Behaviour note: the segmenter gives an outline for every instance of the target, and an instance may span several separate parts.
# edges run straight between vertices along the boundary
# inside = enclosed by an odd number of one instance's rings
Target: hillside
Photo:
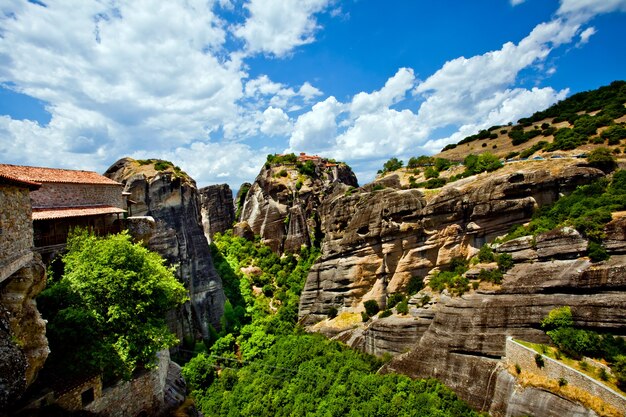
[[[447,146],[434,157],[446,158],[455,161],[461,161],[469,154],[480,154],[488,151],[501,158],[517,160],[533,156],[550,157],[555,155],[570,156],[588,152],[600,146],[608,146],[618,157],[625,152],[624,143],[626,136],[626,81],[616,81],[608,86],[591,91],[578,93],[530,117],[521,119],[514,125],[494,126],[465,138],[458,143]],[[535,151],[523,153],[534,147]],[[539,147],[541,142],[547,142]]]

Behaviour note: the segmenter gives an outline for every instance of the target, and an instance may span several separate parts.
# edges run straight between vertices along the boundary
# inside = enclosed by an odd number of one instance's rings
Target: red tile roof
[[[34,181],[21,180],[18,178],[1,173],[0,174],[0,184],[6,184],[19,187],[27,188],[31,190],[36,190],[41,187],[41,183],[33,182]]]
[[[115,185],[121,185],[121,184],[97,173],[92,171],[61,169],[38,167],[22,166],[6,164],[0,164],[0,176],[29,182],[42,183],[65,183],[88,184]]]
[[[90,206],[88,207],[72,207],[50,208],[33,208],[32,215],[32,220],[45,220],[75,217],[80,217],[97,215],[108,214],[125,213],[126,211],[117,207],[109,206]]]

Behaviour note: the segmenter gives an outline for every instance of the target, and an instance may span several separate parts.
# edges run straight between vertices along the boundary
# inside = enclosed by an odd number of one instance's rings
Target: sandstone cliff
[[[35,303],[35,298],[45,286],[45,268],[39,256],[35,255],[34,259],[0,284],[0,411],[19,399],[27,387],[33,383],[39,370],[42,368],[49,353],[48,342],[45,336],[45,324],[40,315]]]
[[[291,162],[267,162],[247,192],[240,220],[241,224],[237,229],[242,235],[247,230],[256,235],[260,235],[264,242],[276,252],[298,252],[302,245],[311,245],[312,241],[320,238],[320,221],[317,209],[328,195],[336,189],[344,190],[358,185],[355,175],[347,165],[333,162],[320,158],[301,155],[298,159]],[[307,171],[301,168],[307,163]]]
[[[545,334],[539,327],[540,320],[555,306],[570,305],[576,313],[576,324],[584,327],[623,334],[626,321],[624,225],[617,221],[607,226],[607,247],[613,255],[609,261],[593,265],[585,256],[588,243],[572,229],[539,236],[534,243],[524,238],[503,245],[499,250],[510,254],[517,263],[504,277],[502,285],[483,284],[460,297],[424,290],[410,299],[408,315],[395,315],[362,323],[360,315],[367,300],[375,300],[383,309],[390,294],[404,292],[412,276],[427,281],[432,272],[445,267],[454,257],[471,257],[484,243],[507,233],[512,226],[527,221],[537,207],[554,202],[561,195],[604,174],[600,171],[569,160],[565,161],[538,161],[510,164],[493,173],[466,178],[436,190],[399,189],[393,181],[387,181],[385,188],[367,186],[351,193],[337,191],[326,199],[320,208],[321,228],[325,236],[320,260],[311,269],[301,299],[299,314],[302,322],[312,330],[321,332],[371,353],[380,354],[387,352],[397,355],[384,369],[417,377],[436,377],[451,387],[474,407],[498,415],[516,415],[517,411],[533,413],[519,404],[532,390],[519,394],[510,409],[491,400],[514,394],[506,384],[510,384],[498,364],[504,353],[506,336],[513,336],[532,341],[547,342]],[[586,415],[576,403],[545,393],[541,405],[553,404],[562,414]]]
[[[207,338],[209,334],[208,324],[218,327],[225,300],[221,280],[215,271],[202,225],[199,194],[194,181],[178,168],[164,161],[155,160],[137,161],[130,158],[123,158],[112,165],[104,175],[124,184],[126,192],[130,193],[131,207],[133,216],[152,216],[156,222],[156,229],[148,243],[148,247],[162,255],[169,264],[177,266],[177,275],[189,290],[190,300],[170,319],[170,325],[179,337]]]
[[[209,243],[216,233],[223,233],[231,228],[235,219],[235,210],[232,192],[228,184],[210,185],[209,186],[199,189],[202,223],[205,235]]]

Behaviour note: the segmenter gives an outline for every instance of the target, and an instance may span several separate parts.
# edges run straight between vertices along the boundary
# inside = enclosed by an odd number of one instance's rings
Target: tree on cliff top
[[[164,260],[157,254],[149,251],[141,245],[133,243],[127,233],[101,238],[81,230],[71,234],[67,245],[68,251],[63,258],[65,271],[60,280],[53,282],[40,296],[39,303],[48,323],[48,334],[51,350],[51,364],[54,369],[79,374],[91,372],[104,372],[106,378],[122,377],[128,379],[138,367],[151,367],[159,350],[173,346],[177,343],[175,336],[168,331],[165,319],[166,313],[186,300],[186,290],[175,278],[171,269],[164,266]]]

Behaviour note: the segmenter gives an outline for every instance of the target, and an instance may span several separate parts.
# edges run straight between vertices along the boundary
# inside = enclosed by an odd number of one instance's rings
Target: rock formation
[[[266,163],[246,194],[240,221],[246,222],[254,235],[260,235],[264,242],[276,252],[299,252],[301,245],[310,245],[313,240],[320,238],[320,222],[317,209],[328,194],[332,193],[336,187],[344,191],[349,187],[358,186],[355,175],[346,164],[330,162],[323,158],[301,155],[295,163]],[[309,171],[302,170],[303,164],[308,164]]]
[[[232,192],[227,184],[222,184],[218,185],[213,185],[199,189],[202,223],[205,235],[209,243],[210,243],[215,233],[222,233],[231,228],[235,219],[235,210]]]
[[[162,255],[169,264],[177,267],[177,275],[189,290],[190,300],[170,319],[170,325],[180,338],[209,337],[209,323],[218,328],[225,300],[221,280],[214,269],[205,235],[201,224],[200,201],[195,181],[179,169],[164,161],[155,160],[137,161],[130,158],[123,158],[112,165],[104,175],[124,184],[126,192],[130,193],[132,215],[140,216],[152,216],[156,222],[156,229],[148,243],[148,247]]]
[[[576,325],[623,335],[626,318],[626,269],[625,220],[617,219],[607,226],[606,247],[613,256],[607,261],[594,265],[586,258],[587,242],[575,229],[566,228],[538,236],[536,240],[522,238],[502,244],[498,251],[511,254],[516,264],[504,277],[502,285],[483,284],[461,296],[429,293],[433,302],[419,302],[424,292],[410,299],[410,315],[371,319],[366,323],[349,318],[364,312],[363,301],[376,300],[383,309],[390,294],[404,291],[413,277],[427,281],[432,272],[449,264],[454,257],[471,257],[484,243],[507,233],[512,226],[528,221],[536,207],[554,202],[560,195],[603,175],[601,171],[570,161],[535,161],[522,164],[511,164],[493,173],[466,178],[434,191],[403,190],[388,182],[387,188],[368,187],[349,193],[337,191],[326,199],[320,208],[321,229],[324,234],[321,259],[311,268],[301,299],[299,314],[304,325],[376,355],[388,352],[397,355],[384,369],[417,377],[436,377],[448,385],[475,408],[498,415],[534,414],[521,404],[538,390],[511,391],[505,371],[498,365],[504,353],[506,336],[512,336],[535,342],[547,342],[547,337],[539,327],[540,320],[554,307],[569,305],[575,313]],[[592,415],[570,400],[542,393],[541,407],[551,404],[563,415]],[[514,396],[509,409],[492,401],[504,395]],[[330,312],[339,313],[335,319],[329,319]]]

